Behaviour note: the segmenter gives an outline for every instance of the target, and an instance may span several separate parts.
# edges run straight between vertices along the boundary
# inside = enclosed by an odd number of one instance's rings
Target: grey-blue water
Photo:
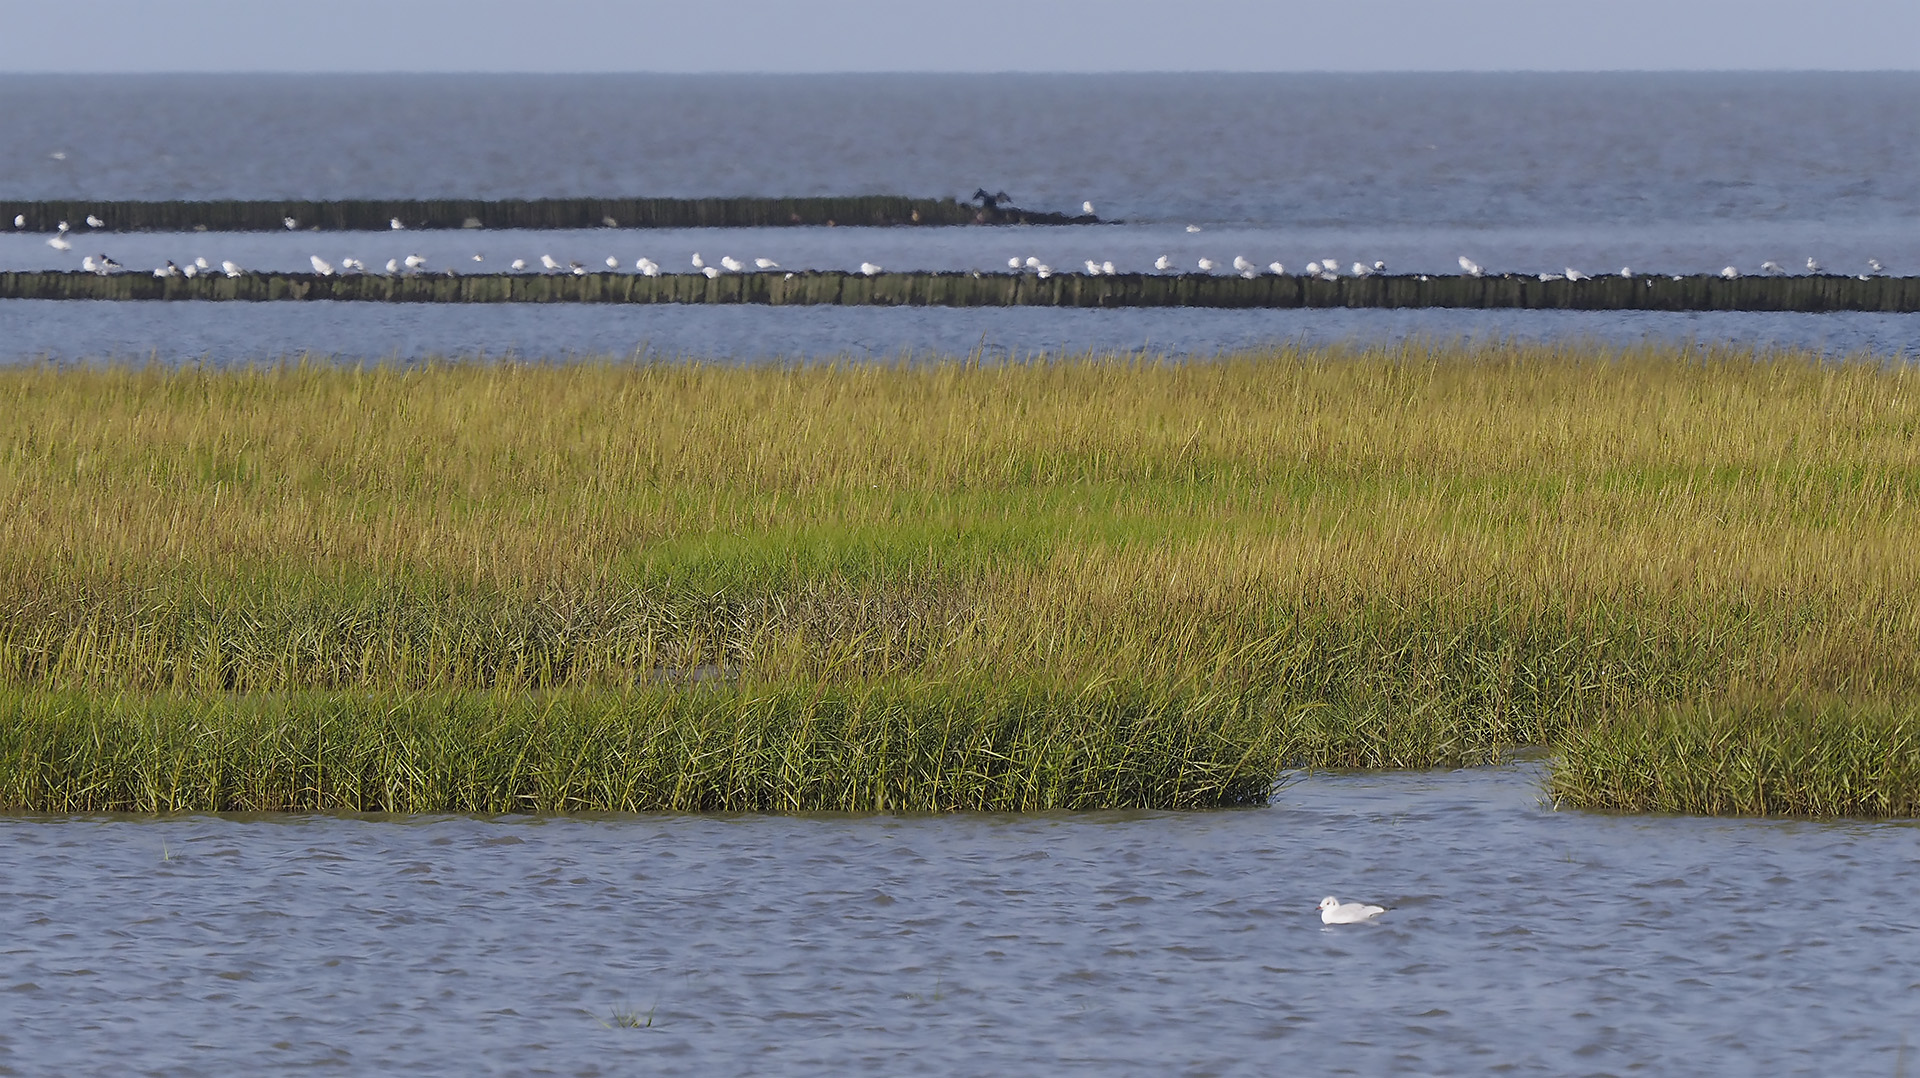
[[[1554,811],[1539,804],[1537,769],[1523,766],[1448,773],[1310,777],[1282,789],[1271,808],[1228,812],[936,817],[504,819],[181,818],[0,821],[6,872],[0,883],[0,1074],[167,1074],[328,1072],[350,1074],[1184,1074],[1895,1075],[1920,1047],[1920,828],[1912,824],[1634,818]],[[1313,906],[1325,893],[1392,906],[1377,925],[1323,927]],[[616,1012],[652,1017],[651,1028],[619,1028]]]
[[[802,229],[647,232],[89,236],[82,222],[67,253],[0,224],[0,268],[78,267],[83,256],[107,254],[137,272],[198,257],[272,270],[355,257],[371,267],[418,252],[435,268],[504,270],[515,258],[686,267],[692,255],[772,258],[787,268],[994,268],[1031,256],[1068,271],[1090,259],[1142,271],[1164,254],[1182,268],[1244,256],[1259,266],[1386,261],[1395,271],[1450,272],[1461,254],[1499,272],[1759,272],[1766,261],[1803,273],[1809,257],[1831,272],[1920,271],[1920,74],[1620,74],[1597,75],[729,76],[0,76],[0,191],[12,197],[126,198],[904,194],[965,196],[981,184],[1035,208],[1075,210],[1083,199],[1127,225],[1068,229]],[[1142,312],[1085,319],[1082,312],[916,312],[878,319],[865,312],[599,312],[587,320],[516,310],[442,314],[345,307],[267,318],[211,306],[158,315],[147,305],[98,305],[82,312],[0,302],[0,359],[156,356],[233,363],[307,352],[376,359],[479,352],[556,356],[654,350],[729,358],[1146,347],[1185,355],[1282,340],[1571,336],[1616,342],[1686,338],[1911,355],[1920,339],[1920,317],[1570,315],[1511,312]]]

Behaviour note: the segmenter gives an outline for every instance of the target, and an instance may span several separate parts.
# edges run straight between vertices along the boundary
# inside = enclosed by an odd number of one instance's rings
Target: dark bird
[[[1004,191],[989,194],[984,188],[978,188],[972,197],[981,204],[984,209],[998,209],[1000,204],[1010,200],[1010,196]]]

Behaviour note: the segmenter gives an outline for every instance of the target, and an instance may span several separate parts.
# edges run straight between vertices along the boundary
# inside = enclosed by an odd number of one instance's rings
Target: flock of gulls
[[[417,275],[428,271],[428,258],[416,253],[390,259],[372,268],[358,258],[344,257],[334,262],[314,253],[308,256],[313,273],[326,276],[384,272],[388,275]],[[769,256],[741,260],[727,254],[711,264],[697,251],[690,259],[692,269],[711,279],[727,274],[779,271],[790,279],[795,275]],[[1297,275],[1331,281],[1387,274],[1385,261],[1354,261],[1343,271],[1340,260],[1330,257],[1307,262]],[[1280,260],[1262,265],[1238,254],[1227,264],[1200,256],[1193,267],[1200,274],[1233,273],[1250,280],[1264,275],[1293,276]],[[151,270],[154,277],[193,277],[220,272],[231,278],[249,272],[229,259],[215,265],[200,256],[181,265],[169,260]],[[577,260],[562,261],[543,253],[533,262],[517,257],[507,265],[511,272],[588,274],[602,270]],[[1060,272],[1037,256],[1009,257],[1007,270],[1048,279]],[[125,266],[104,254],[83,256],[81,270],[107,275],[126,272]],[[56,251],[72,251],[76,232],[63,220],[46,243]],[[1592,281],[1593,275],[1568,266],[1561,271],[1530,274],[1542,281]],[[1092,277],[1121,275],[1114,261],[1088,258],[1083,261],[1084,275]],[[651,278],[664,272],[661,264],[645,256],[634,261],[632,271]],[[1457,261],[1462,274],[1476,278],[1491,275],[1478,262],[1462,254]],[[1185,273],[1170,255],[1162,254],[1151,265],[1157,273]],[[1775,260],[1762,261],[1756,273],[1762,276],[1783,276],[1792,272]],[[1887,272],[1879,259],[1868,258],[1862,280]],[[868,277],[884,273],[884,266],[863,260],[857,270]],[[603,260],[606,272],[623,272],[623,259],[610,255]],[[1817,275],[1828,272],[1815,257],[1805,259],[1806,274]],[[1738,266],[1728,265],[1717,274],[1724,279],[1737,279],[1744,274]],[[104,229],[105,221],[89,213],[84,222],[92,230]],[[17,231],[26,227],[25,215],[17,215],[12,223]],[[1637,275],[1630,266],[1619,269],[1619,277],[1632,278]],[[390,220],[390,230],[401,231],[405,225],[397,218]],[[452,276],[459,272],[451,265],[435,271]],[[283,221],[289,231],[299,228],[291,216]],[[470,262],[484,264],[485,254],[474,253]],[[1199,225],[1187,225],[1189,234],[1203,231]],[[1093,213],[1091,202],[1082,204],[1086,213]]]

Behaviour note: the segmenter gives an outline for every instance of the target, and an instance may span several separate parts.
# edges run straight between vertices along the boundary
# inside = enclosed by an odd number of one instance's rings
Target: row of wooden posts
[[[1723,278],[1715,275],[1614,277],[1574,281],[1517,276],[1488,277],[1382,275],[1334,279],[1271,275],[1252,277],[1194,274],[1052,275],[948,272],[859,274],[838,272],[644,275],[627,273],[422,275],[255,273],[159,278],[146,273],[0,272],[0,299],[201,300],[253,301],[316,300],[422,303],[650,303],[799,305],[1291,308],[1486,308],[1679,311],[1920,312],[1920,277],[1799,276]]]
[[[10,201],[0,199],[0,229],[10,225],[26,231],[52,232],[64,221],[75,231],[143,232],[320,230],[327,231],[383,231],[397,221],[406,229],[546,229],[752,227],[799,225],[884,226],[990,224],[1101,224],[1092,215],[1072,216],[1002,207],[981,207],[954,200],[877,196],[788,198],[586,198],[518,200],[422,200]]]

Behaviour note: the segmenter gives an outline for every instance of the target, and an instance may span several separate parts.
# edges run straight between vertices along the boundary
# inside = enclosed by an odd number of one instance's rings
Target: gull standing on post
[[[1156,270],[1164,272],[1173,269],[1173,264],[1169,256],[1163,254],[1157,258],[1153,265]]]
[[[1463,254],[1458,260],[1459,266],[1466,275],[1477,278],[1484,274],[1481,266]]]
[[[316,255],[310,255],[310,261],[313,271],[322,276],[331,276],[334,272],[334,266]]]
[[[781,268],[778,262],[770,258],[762,257],[756,257],[754,261],[755,266],[762,271]]]
[[[869,262],[862,262],[859,267],[859,271],[864,275],[869,276],[873,276],[882,272],[884,268],[879,265]]]

